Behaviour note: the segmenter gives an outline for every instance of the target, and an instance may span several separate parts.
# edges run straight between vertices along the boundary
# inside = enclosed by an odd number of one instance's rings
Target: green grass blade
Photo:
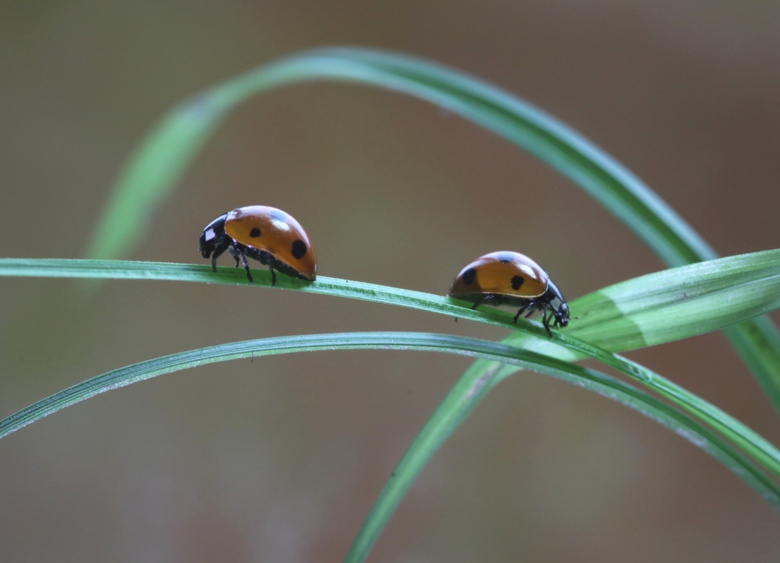
[[[536,335],[535,346],[562,357],[593,357],[631,377],[681,408],[682,413],[639,390],[622,383],[610,384],[608,379],[599,380],[589,388],[629,405],[627,397],[641,396],[634,407],[656,419],[711,453],[734,471],[775,506],[777,497],[774,485],[762,470],[780,477],[780,452],[758,435],[722,411],[644,368],[586,342],[571,337],[576,325],[576,318],[567,332],[557,332],[549,340],[538,323],[523,321],[509,339],[515,340],[522,333]],[[419,472],[438,448],[498,381],[524,367],[566,379],[581,367],[547,356],[533,367],[518,361],[498,366],[504,359],[462,348],[459,352],[480,357],[456,386],[413,443],[384,489],[357,537],[350,554],[350,560],[360,560],[366,554]],[[575,309],[591,320],[582,323],[585,328],[624,321],[623,317],[646,314],[646,309],[669,308],[673,313],[678,301],[672,292],[683,290],[703,300],[709,293],[728,292],[726,299],[738,299],[746,293],[738,286],[776,278],[776,250],[729,258],[643,277],[606,290],[591,298],[587,295]],[[208,266],[114,261],[0,259],[0,276],[84,277],[126,279],[149,279],[247,284],[243,269],[221,268],[213,274]],[[276,287],[309,291],[411,307],[514,328],[507,313],[499,311],[481,312],[462,307],[444,297],[375,285],[323,277],[312,284],[280,275]],[[147,376],[130,375],[118,371],[101,383],[106,390],[161,373],[210,361],[208,352],[198,351],[194,360],[181,357],[162,371],[159,359],[150,361]],[[59,408],[94,395],[95,388],[76,387],[41,403],[48,408]],[[43,415],[32,406],[3,422],[18,428]],[[622,315],[609,317],[598,316],[605,295]],[[258,285],[270,285],[270,273],[259,269],[255,276]],[[288,337],[280,340],[289,352],[302,351]],[[513,351],[531,359],[534,353],[512,347]],[[576,383],[582,386],[584,374],[595,372],[577,371]],[[689,281],[683,288],[669,288],[682,279]],[[320,341],[328,350],[336,347],[332,341]],[[748,298],[743,306],[747,310],[756,305]],[[404,349],[414,347],[407,342],[396,341]],[[704,311],[718,312],[718,308],[702,307]],[[724,318],[733,318],[735,311],[731,310]],[[726,277],[727,283],[714,283]],[[725,439],[712,431],[722,432]],[[757,466],[749,457],[759,460]]]
[[[137,148],[125,164],[115,184],[109,201],[100,216],[87,250],[87,256],[101,258],[112,258],[126,255],[143,240],[156,210],[164,203],[191,162],[219,123],[219,110],[207,107],[207,102],[201,107],[196,99],[181,104],[158,123]]]
[[[0,421],[0,438],[67,407],[105,392],[164,374],[209,364],[245,358],[255,358],[272,355],[340,349],[390,349],[446,352],[471,356],[476,347],[477,355],[492,359],[510,358],[526,367],[531,367],[523,352],[502,344],[452,336],[421,333],[388,333],[357,333],[323,334],[275,337],[218,345],[170,355],[141,362],[111,371],[80,383],[35,403]]]
[[[586,342],[570,335],[576,333],[573,320],[571,330],[557,331],[549,339],[540,323],[522,320],[515,328],[511,321],[511,315],[501,311],[478,311],[458,306],[456,301],[444,297],[372,284],[322,277],[311,283],[279,275],[276,288],[286,288],[402,306],[519,329],[507,338],[507,343],[514,343],[526,333],[537,338],[536,348],[552,356],[568,359],[579,357],[593,358],[625,374],[713,427],[760,461],[774,474],[780,476],[780,455],[775,448],[737,420],[651,371],[602,348],[597,340]],[[236,268],[220,268],[213,274],[208,266],[117,261],[0,259],[0,275],[38,275],[70,277],[78,276],[153,279],[247,284],[244,271]],[[667,271],[636,279],[650,279],[642,291],[649,292],[655,287],[660,294],[676,279],[689,276],[700,285],[686,284],[685,291],[695,293],[697,287],[707,287],[707,283],[720,279],[725,271],[748,272],[755,279],[760,279],[756,272],[764,272],[766,279],[776,278],[775,250],[721,259],[702,265],[681,267],[678,272],[690,272],[685,275],[666,277]],[[629,291],[610,291],[610,295],[616,310],[625,310],[641,318],[644,310],[635,308],[637,293]],[[742,317],[731,307],[725,310],[704,307],[700,313],[709,313],[711,319],[733,322]],[[698,328],[686,324],[686,318],[674,315],[675,307],[684,306],[684,302],[666,304],[666,322],[668,326],[681,325],[698,332]],[[745,310],[752,311],[755,303],[738,288],[728,294],[728,301],[742,301]],[[270,285],[270,272],[261,270],[254,273],[257,285]],[[588,315],[588,301],[584,298],[585,303],[580,310],[575,300],[572,305],[575,314]],[[604,325],[623,321],[623,316],[603,321]],[[653,311],[658,305],[652,298],[645,302]],[[722,297],[727,290],[717,285],[718,294]],[[610,334],[609,330],[597,331],[593,335]],[[701,291],[700,299],[707,294]]]
[[[378,496],[353,543],[345,561],[352,563],[364,560],[387,523],[420,473],[435,453],[454,432],[493,387],[505,378],[523,368],[510,362],[499,363],[482,358],[475,361],[446,396],[407,450]],[[583,387],[635,409],[670,429],[687,440],[708,452],[744,480],[776,509],[780,509],[777,503],[778,484],[767,476],[738,449],[705,426],[641,390],[597,372],[571,364],[556,364],[547,358],[555,372],[549,371],[545,373]]]
[[[673,269],[628,281],[584,297],[572,306],[584,311],[569,333],[588,337],[609,347],[627,349],[661,341],[659,333],[672,340],[676,329],[699,331],[718,328],[711,324],[718,315],[701,315],[707,312],[718,312],[722,320],[730,315],[731,298],[743,298],[743,308],[758,307],[757,314],[779,307],[780,292],[780,251],[775,250]],[[351,548],[347,561],[363,561],[416,478],[434,454],[492,388],[504,378],[520,370],[518,366],[477,359],[438,407],[410,446],[376,500]],[[742,453],[731,444],[736,444],[760,459],[761,466],[768,469],[776,478],[780,476],[780,458],[775,447],[736,420],[674,384],[643,368],[619,357],[608,358],[605,352],[602,359],[627,375],[652,388],[699,420],[706,419],[711,425],[727,434],[731,441],[721,441],[728,451],[709,452],[739,474],[741,463],[734,467],[731,460],[742,459]],[[711,443],[722,439],[707,427],[695,422],[652,397],[632,387],[613,388],[602,382],[599,393],[624,403],[636,392],[644,409],[652,401],[658,409],[647,415],[693,442]],[[758,479],[751,486],[771,504],[775,501],[765,493],[777,484],[752,472],[749,479]],[[530,339],[526,334],[514,333],[502,342],[511,343]],[[669,316],[681,318],[683,323],[671,323]]]
[[[585,138],[529,103],[477,78],[444,66],[408,56],[361,48],[333,48],[301,52],[237,76],[191,97],[173,108],[136,150],[121,172],[112,195],[93,235],[87,256],[98,258],[111,258],[124,255],[137,244],[145,232],[145,224],[157,208],[172,192],[178,179],[217,126],[231,110],[249,98],[275,87],[313,80],[340,80],[382,87],[406,93],[434,103],[503,137],[544,161],[579,185],[623,222],[668,264],[673,266],[714,258],[715,253],[698,234],[646,185],[627,169]],[[764,319],[728,329],[725,333],[752,371],[776,408],[780,411],[780,336],[769,320]]]
[[[775,309],[780,308],[780,248],[714,260],[666,270],[625,281],[590,294],[571,302],[573,317],[569,327],[558,333],[573,336],[610,351],[619,351],[668,342],[723,328]],[[163,280],[248,285],[244,269],[220,266],[215,273],[206,265],[128,261],[64,259],[0,259],[0,276]],[[276,287],[404,306],[499,325],[513,330],[512,313],[487,307],[473,311],[468,304],[442,296],[372,284],[320,276],[314,283],[278,275]],[[517,326],[524,327],[547,342],[546,334],[539,323],[521,319]],[[261,268],[253,271],[255,285],[269,287],[271,280],[269,271]],[[507,343],[519,345],[528,334],[518,332],[507,338]]]
[[[401,91],[440,106],[506,139],[549,165],[581,187],[624,223],[671,266],[716,257],[707,243],[671,208],[634,174],[577,132],[523,99],[472,75],[426,60],[388,52],[361,49],[333,48],[296,55],[279,63],[284,64],[307,57],[318,57],[326,68],[331,61],[362,65],[346,74],[346,79]]]
[[[594,370],[574,365],[532,352],[492,342],[456,336],[424,333],[345,333],[290,336],[260,339],[214,346],[171,355],[142,362],[111,371],[73,386],[35,403],[0,421],[0,438],[59,410],[105,392],[168,373],[217,362],[270,355],[342,349],[386,349],[429,351],[475,356],[490,362],[500,362],[558,377],[622,403],[662,423],[718,459],[744,480],[780,512],[780,487],[765,475],[758,466],[710,430],[640,390]],[[486,377],[472,368],[448,395],[429,423],[418,436],[384,489],[361,530],[348,556],[347,561],[362,561],[421,469],[438,448],[487,393],[504,376],[494,372]]]
[[[594,292],[571,304],[574,311],[583,311],[572,324],[569,334],[612,351],[628,350],[672,341],[720,329],[780,308],[780,248],[689,265],[635,278]]]
[[[764,316],[732,326],[726,327],[723,332],[751,372],[771,403],[780,411],[780,334],[776,326],[769,318]]]
[[[178,179],[214,130],[231,110],[251,97],[280,86],[315,80],[349,81],[399,91],[428,101],[494,132],[533,154],[577,183],[611,211],[672,266],[714,257],[712,250],[673,210],[628,170],[580,135],[534,106],[507,92],[475,77],[441,65],[408,56],[360,48],[332,48],[305,51],[253,69],[195,95],[174,107],[144,141],[128,162],[120,175],[111,200],[92,239],[89,257],[112,258],[125,254],[145,231],[143,223],[170,193]]]
[[[596,371],[533,352],[495,342],[443,334],[392,332],[299,335],[267,338],[217,345],[156,358],[120,368],[82,382],[35,403],[0,421],[0,439],[40,419],[102,393],[169,373],[219,362],[283,354],[342,349],[382,349],[444,352],[480,358],[490,363],[501,362],[561,378],[614,398],[618,395],[603,392],[608,389],[620,391],[621,397],[639,397],[645,405],[658,409],[665,405],[644,392]],[[495,384],[510,372],[503,372],[497,379],[495,372],[475,374],[473,367],[468,373],[472,375],[458,383],[450,394],[458,399],[448,401],[440,407],[441,412],[450,417],[445,425],[451,431],[463,420]],[[617,399],[635,409],[634,402]]]

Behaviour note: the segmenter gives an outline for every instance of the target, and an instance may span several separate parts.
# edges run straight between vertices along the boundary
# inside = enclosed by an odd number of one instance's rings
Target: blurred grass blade
[[[305,51],[256,68],[214,86],[180,103],[159,123],[131,157],[120,175],[111,200],[92,239],[89,257],[111,258],[126,254],[145,231],[143,224],[172,190],[176,182],[215,128],[230,111],[250,97],[279,86],[314,80],[334,80],[361,83],[398,91],[426,100],[461,116],[505,138],[549,164],[578,184],[610,210],[672,266],[715,256],[712,250],[677,214],[633,174],[577,133],[534,106],[511,94],[472,76],[441,65],[404,55],[359,48],[332,48]]]
[[[726,327],[723,332],[729,339],[737,352],[754,375],[759,384],[771,402],[780,410],[780,347],[780,335],[775,324],[768,317],[764,316],[733,326]]]
[[[214,108],[207,109],[205,100],[202,107],[197,100],[190,100],[175,109],[154,128],[136,149],[124,166],[114,186],[110,199],[99,218],[87,250],[87,256],[95,258],[114,258],[126,255],[140,243],[147,234],[149,224],[159,206],[164,203],[201,147],[207,140],[210,133],[219,123],[220,112]]]
[[[125,165],[90,243],[88,257],[111,258],[126,255],[145,234],[147,221],[169,194],[200,148],[227,113],[248,98],[275,87],[311,80],[339,80],[373,85],[406,93],[434,103],[501,136],[539,158],[575,182],[623,222],[669,265],[674,266],[715,258],[715,253],[698,234],[646,185],[628,170],[584,137],[525,101],[477,78],[444,66],[404,55],[359,48],[333,48],[300,52],[244,73],[193,96],[173,108],[144,141]],[[776,409],[780,410],[780,335],[769,319],[759,319],[727,329],[725,333],[756,377]]]

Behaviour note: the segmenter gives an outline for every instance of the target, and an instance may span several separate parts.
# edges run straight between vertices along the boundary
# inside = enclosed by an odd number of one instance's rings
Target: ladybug
[[[449,296],[473,303],[472,309],[484,303],[496,306],[504,305],[518,306],[519,310],[513,319],[515,323],[522,314],[527,313],[526,318],[536,311],[543,311],[542,323],[551,337],[550,324],[555,328],[567,326],[570,318],[569,306],[558,288],[540,266],[527,256],[513,251],[498,251],[481,256],[465,266],[455,278],[449,290]]]
[[[256,205],[237,208],[216,218],[205,227],[199,239],[199,250],[204,258],[212,258],[212,265],[215,272],[217,258],[227,249],[235,259],[238,268],[240,258],[246,270],[249,283],[253,282],[246,256],[253,258],[268,266],[272,275],[272,286],[276,281],[276,270],[286,275],[312,281],[316,278],[317,261],[315,252],[306,233],[298,222],[289,214],[273,207]]]

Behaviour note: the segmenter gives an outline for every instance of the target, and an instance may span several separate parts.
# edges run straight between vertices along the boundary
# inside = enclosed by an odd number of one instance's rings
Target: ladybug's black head
[[[214,253],[221,254],[227,246],[227,236],[224,229],[226,214],[214,220],[205,227],[199,239],[199,250],[204,258],[209,258]]]
[[[556,320],[555,324],[561,327],[567,327],[570,317],[570,310],[568,304],[564,301],[562,301],[557,308],[552,311],[554,315]]]
[[[548,302],[555,318],[554,326],[561,327],[567,327],[570,317],[570,309],[564,297],[556,285],[550,280],[548,283],[548,291],[547,289]]]

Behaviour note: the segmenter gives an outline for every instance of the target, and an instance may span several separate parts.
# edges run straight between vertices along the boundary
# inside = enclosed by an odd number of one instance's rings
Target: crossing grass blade
[[[493,361],[481,357],[473,363],[443,400],[410,445],[378,496],[356,537],[345,561],[351,563],[364,561],[388,522],[419,474],[438,450],[493,388],[505,378],[523,369],[520,364]],[[765,474],[766,466],[755,463],[729,441],[691,417],[678,411],[649,394],[603,374],[568,363],[557,364],[548,357],[550,370],[544,373],[585,388],[633,408],[663,425],[704,450],[728,467],[776,509],[780,510],[777,499],[778,482]]]
[[[478,358],[447,396],[409,448],[379,496],[350,549],[347,561],[362,561],[425,464],[495,385],[520,369],[528,369],[564,379],[629,406],[667,426],[726,465],[780,511],[780,451],[734,418],[664,378],[599,346],[617,350],[684,337],[719,328],[780,306],[780,249],[690,265],[630,280],[571,302],[576,317],[569,328],[548,338],[539,323],[521,320],[515,328],[509,312],[473,310],[447,298],[407,290],[324,277],[313,283],[279,276],[276,289],[293,289],[404,306],[520,329],[512,332],[502,344],[444,335],[404,333],[332,334],[286,337],[222,345],[151,360],[110,372],[67,389],[0,421],[0,437],[52,413],[100,393],[161,374],[218,361],[265,355],[319,350],[372,348],[435,351],[467,355]],[[213,274],[208,266],[121,261],[0,259],[0,276],[69,277],[189,281],[246,285],[247,281],[242,269],[220,268]],[[647,389],[640,389],[569,361],[581,357],[596,358]],[[255,276],[257,287],[270,286],[270,274],[260,269]],[[522,349],[512,344],[520,344],[538,350]],[[574,336],[588,336],[588,343]]]
[[[595,319],[583,325],[592,339],[588,341],[577,338],[576,322],[572,322],[571,330],[556,331],[550,339],[539,322],[521,320],[516,327],[511,320],[511,313],[493,310],[482,312],[459,306],[457,301],[439,296],[384,286],[323,277],[312,283],[281,276],[277,279],[277,287],[403,306],[519,329],[508,336],[504,344],[520,344],[522,339],[535,338],[533,343],[522,342],[524,347],[533,347],[547,356],[565,360],[584,357],[593,358],[621,372],[722,433],[763,463],[773,474],[780,475],[776,450],[762,438],[722,411],[649,370],[615,354],[601,345],[619,348],[633,344],[639,331],[626,334],[623,340],[615,336],[615,330],[598,327],[616,324],[645,328],[662,322],[667,331],[655,330],[656,341],[661,342],[663,335],[678,337],[699,334],[702,325],[709,325],[714,329],[744,319],[759,307],[762,311],[780,307],[778,276],[779,249],[717,260],[641,277],[605,290],[595,297],[587,296],[572,303],[572,311],[586,319],[591,316]],[[210,272],[208,266],[113,261],[0,259],[0,275],[43,275],[47,277],[95,277],[153,279],[247,284],[243,271],[235,268],[219,268],[217,273]],[[754,292],[744,291],[743,282],[755,287],[768,287],[761,293],[763,302],[757,305]],[[270,285],[270,272],[260,270],[256,274],[256,285]],[[687,314],[694,314],[691,302],[700,304],[695,313],[698,322],[692,326],[687,316],[675,314],[682,307]],[[712,295],[730,304],[724,308],[707,306]],[[605,296],[609,298],[609,315],[600,317]],[[646,319],[654,315],[659,318],[651,323]],[[696,299],[678,299],[683,294]]]
[[[780,486],[765,474],[766,466],[755,462],[701,422],[686,414],[679,412],[645,392],[595,370],[503,344],[456,336],[425,333],[343,333],[278,337],[219,345],[166,356],[127,366],[87,380],[35,403],[0,421],[0,438],[59,410],[105,392],[168,373],[217,362],[279,354],[346,349],[370,349],[439,352],[477,357],[488,365],[531,370],[559,378],[619,402],[661,423],[717,459],[747,483],[780,512]],[[511,373],[495,367],[483,373],[475,364],[449,393],[408,450],[386,484],[360,530],[345,560],[352,562],[363,561],[410,486],[436,451],[496,384]]]
[[[498,343],[471,338],[443,334],[396,332],[370,332],[303,335],[266,338],[218,345],[165,356],[126,366],[87,380],[35,403],[0,421],[0,439],[31,423],[99,394],[168,373],[224,361],[312,351],[371,349],[438,352],[476,357],[489,362],[498,362],[560,378],[620,402],[668,426],[723,462],[755,488],[780,511],[780,487],[765,476],[758,466],[722,439],[695,420],[673,409],[645,392],[599,372],[530,351]],[[472,369],[469,377],[463,379],[450,393],[437,412],[442,414],[450,433],[503,377],[486,378]],[[422,466],[418,464],[415,470],[411,467],[395,474],[394,479],[412,480]],[[441,442],[435,439],[427,445],[430,456]],[[426,441],[426,433],[420,433],[418,440]],[[780,451],[772,454],[773,459],[780,459]]]
[[[400,54],[361,48],[330,48],[300,52],[251,70],[188,98],[171,110],[150,133],[125,165],[90,243],[88,256],[94,258],[116,258],[127,254],[144,236],[148,222],[158,207],[170,196],[178,180],[216,128],[230,111],[251,97],[277,87],[314,80],[348,81],[402,92],[430,102],[456,114],[504,138],[542,160],[577,184],[618,218],[671,267],[715,258],[716,254],[684,220],[635,175],[590,141],[528,102],[471,75],[428,61]],[[759,318],[725,329],[725,334],[751,370],[776,409],[780,411],[780,334],[768,318]]]

